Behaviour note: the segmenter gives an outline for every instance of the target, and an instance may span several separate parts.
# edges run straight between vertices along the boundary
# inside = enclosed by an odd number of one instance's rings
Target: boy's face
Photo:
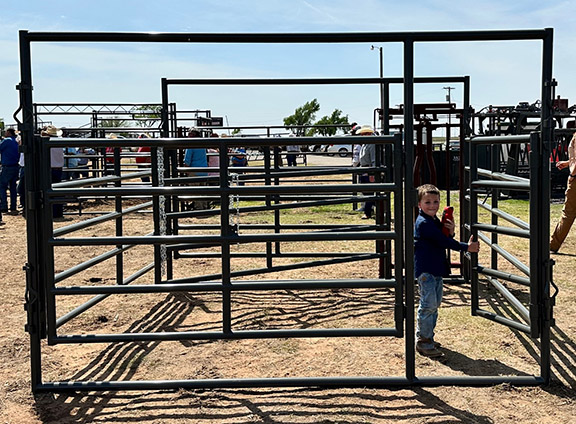
[[[433,217],[437,214],[440,204],[440,196],[435,194],[425,194],[419,202],[418,207],[427,215]]]

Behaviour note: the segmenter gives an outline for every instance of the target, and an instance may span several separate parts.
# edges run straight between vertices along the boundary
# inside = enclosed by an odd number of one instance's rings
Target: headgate
[[[20,32],[21,81],[19,85],[23,122],[19,124],[26,159],[28,256],[26,268],[26,304],[31,345],[32,390],[37,391],[148,389],[231,387],[342,386],[355,387],[516,384],[523,385],[547,384],[550,377],[550,326],[552,322],[551,265],[547,249],[549,181],[547,174],[551,138],[552,29],[539,30],[397,33],[313,34],[190,34],[48,33]],[[224,139],[170,138],[127,140],[56,138],[48,139],[35,135],[31,69],[31,44],[40,42],[300,43],[354,43],[395,42],[403,44],[404,134],[364,137],[357,142],[377,144],[377,166],[361,170],[375,174],[375,183],[358,184],[281,184],[284,178],[325,176],[360,172],[350,168],[296,171],[277,170],[269,166],[251,170],[243,185],[228,164],[228,147],[263,146],[266,152],[287,142],[272,138],[230,138]],[[421,42],[490,41],[502,40],[540,40],[542,44],[542,131],[531,135],[531,182],[478,168],[475,158],[477,144],[502,143],[500,139],[473,138],[463,145],[467,166],[461,176],[461,239],[472,233],[528,276],[522,278],[498,270],[498,264],[479,265],[475,255],[464,255],[463,272],[473,282],[472,312],[524,331],[541,340],[541,371],[539,376],[493,376],[443,377],[415,376],[414,315],[413,217],[415,194],[412,170],[414,162],[414,45]],[[44,381],[42,374],[43,339],[50,345],[67,344],[183,340],[223,340],[308,337],[405,337],[405,375],[400,377],[313,377],[189,380],[105,381]],[[393,326],[377,328],[341,328],[250,330],[234,328],[231,295],[240,291],[335,289],[344,287],[390,289],[394,292]],[[202,331],[64,334],[59,328],[110,295],[178,292],[221,292],[221,320],[218,330]],[[266,272],[385,258],[393,259],[393,275],[372,279],[327,279],[243,280],[237,278],[262,273],[257,268],[238,273],[232,267],[232,258],[251,255],[237,250],[238,246],[260,243],[314,242],[334,240],[343,241],[374,240],[375,252],[330,252],[325,260],[277,266],[267,263]],[[152,147],[152,183],[138,186],[123,184],[146,173],[121,173],[119,154],[115,153],[114,173],[108,176],[50,184],[49,149],[71,146],[106,147]],[[250,223],[242,232],[234,217],[243,212],[237,197],[262,203],[255,210],[273,212],[299,206],[285,204],[286,200],[313,205],[353,203],[359,190],[382,210],[383,201],[390,197],[394,204],[390,214],[378,213],[375,225],[281,225],[278,219],[272,227]],[[500,188],[530,190],[530,225],[516,222],[520,230],[501,227],[495,217],[489,226],[478,221],[478,194],[491,190],[494,195]],[[117,200],[115,212],[55,229],[50,205],[76,195],[109,196]],[[218,227],[206,227],[201,235],[176,232],[176,221],[185,216],[174,208],[174,200],[179,196],[215,196],[220,202]],[[179,278],[172,274],[170,250],[217,248],[213,255],[221,260],[220,273]],[[177,178],[178,168],[174,160],[175,149],[217,147],[221,164],[215,177]],[[477,303],[479,274],[488,276],[488,281],[513,303],[526,324],[482,310]],[[62,285],[81,272],[115,257],[117,264],[115,284]],[[530,237],[529,266],[521,264],[496,245],[498,233]],[[55,250],[63,247],[97,249],[103,252],[68,269],[55,271]],[[154,260],[124,277],[124,252],[139,246],[154,246]],[[124,234],[123,218],[138,210],[152,207],[153,227],[131,235]],[[530,286],[529,310],[513,299],[499,279]],[[65,296],[95,296],[58,318],[58,300]],[[86,234],[82,230],[107,221],[113,222],[112,235]],[[284,252],[278,247],[274,255],[300,258],[323,257],[309,252]],[[124,196],[139,196],[153,201],[125,208]],[[131,284],[154,268],[154,284]],[[331,139],[300,137],[296,144],[311,145]],[[504,219],[509,218],[493,204],[491,214]],[[382,85],[384,78],[356,80]],[[344,84],[348,79],[335,79],[329,83]],[[193,185],[204,180],[217,185]],[[391,242],[392,249],[383,249],[384,242]],[[168,122],[167,111],[163,110],[163,122]],[[490,241],[481,231],[493,233]]]

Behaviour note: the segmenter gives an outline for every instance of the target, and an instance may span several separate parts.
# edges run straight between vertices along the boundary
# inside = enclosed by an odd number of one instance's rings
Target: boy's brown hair
[[[417,186],[418,202],[420,202],[421,201],[424,196],[424,195],[429,194],[440,196],[440,192],[436,186],[429,184],[425,184],[418,187]]]

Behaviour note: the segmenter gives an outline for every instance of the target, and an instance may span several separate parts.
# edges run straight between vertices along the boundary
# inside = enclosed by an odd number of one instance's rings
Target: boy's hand
[[[468,249],[467,251],[471,253],[475,253],[479,252],[480,249],[480,245],[478,241],[473,241],[473,236],[471,236],[468,243]]]
[[[447,219],[446,219],[444,223],[444,228],[446,228],[449,232],[451,236],[454,236],[455,232],[455,224],[453,220]]]

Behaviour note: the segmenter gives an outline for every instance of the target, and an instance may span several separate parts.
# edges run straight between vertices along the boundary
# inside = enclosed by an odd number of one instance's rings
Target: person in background
[[[367,143],[362,145],[359,154],[359,162],[361,167],[374,167],[376,163],[375,144]],[[374,200],[367,200],[364,204],[364,214],[361,219],[371,219],[374,205]],[[374,136],[374,131],[372,127],[368,125],[363,125],[356,133],[363,136]],[[360,175],[360,183],[363,184],[374,182],[374,176],[366,173]]]
[[[190,148],[185,150],[184,162],[185,166],[192,167],[207,167],[207,157],[205,148]],[[198,138],[202,136],[198,130],[193,128],[189,131],[188,136],[190,138]],[[205,172],[200,172],[196,171],[190,174],[192,175],[199,176],[204,176],[208,174]]]
[[[80,156],[78,159],[78,170],[76,174],[76,178],[81,178],[79,177],[88,178],[89,176],[89,158],[84,155],[95,155],[95,150],[91,148],[86,147],[82,147],[78,149],[78,155]]]
[[[286,146],[287,156],[287,166],[297,166],[297,157],[298,153],[300,150],[298,145],[288,145]]]
[[[51,148],[50,151],[51,179],[52,184],[61,182],[62,178],[64,162],[64,148]],[[62,130],[51,125],[43,128],[41,131],[41,137],[62,137]],[[53,219],[58,220],[63,219],[63,204],[59,203],[53,203],[52,207],[53,215]]]
[[[188,167],[200,168],[205,168],[208,166],[207,159],[207,153],[205,148],[189,148],[185,150],[184,165]],[[190,203],[189,207],[195,210],[204,210],[209,208],[209,202],[204,200],[195,200]],[[193,138],[201,138],[201,132],[193,128],[188,132],[188,137]],[[207,176],[207,172],[199,171],[195,171],[187,172],[188,175],[196,177]],[[190,185],[195,185],[202,186],[206,184],[205,178],[204,180],[191,183]]]
[[[230,165],[233,167],[244,167],[248,166],[248,160],[246,156],[246,149],[243,147],[237,147],[232,150],[232,155],[230,161]],[[239,186],[243,186],[246,184],[242,181],[239,181],[238,184]],[[231,170],[232,173],[237,171]],[[243,172],[238,174],[243,175]]]
[[[215,168],[217,169],[217,172],[209,172],[208,175],[212,177],[221,175],[219,171],[220,166],[220,162],[219,149],[214,147],[209,147],[211,148],[207,148],[207,163],[208,167]],[[208,185],[219,185],[219,182],[209,182]],[[214,133],[210,136],[213,138],[217,138],[219,137],[217,133]]]
[[[17,192],[20,199],[20,206],[22,209],[22,215],[26,218],[26,207],[25,209],[26,204],[25,181],[25,168],[24,153],[20,153],[19,162],[19,177],[17,187]],[[19,145],[21,145],[21,139],[18,135],[17,140]]]
[[[77,170],[79,163],[79,158],[75,157],[79,152],[77,148],[73,147],[67,147],[64,149],[65,157],[65,163],[67,170],[63,175],[63,179],[66,180],[78,178],[78,174]]]
[[[135,160],[137,166],[141,171],[150,169],[151,159],[150,153],[152,148],[149,146],[144,146],[138,148],[137,152],[139,153]],[[141,181],[146,183],[150,182],[150,177],[148,176],[141,177]],[[141,134],[138,138],[151,138],[146,134]]]
[[[550,252],[557,253],[568,234],[576,216],[576,133],[574,133],[568,147],[568,160],[562,161],[558,161],[556,164],[557,169],[561,170],[567,168],[569,169],[569,173],[565,195],[565,199],[561,217],[552,234],[550,242]]]
[[[5,132],[5,137],[0,143],[0,162],[1,166],[0,173],[0,213],[8,213],[8,203],[7,192],[9,189],[10,195],[10,213],[17,213],[17,185],[19,170],[19,160],[20,156],[18,143],[16,139],[16,131],[12,128],[8,128]]]

